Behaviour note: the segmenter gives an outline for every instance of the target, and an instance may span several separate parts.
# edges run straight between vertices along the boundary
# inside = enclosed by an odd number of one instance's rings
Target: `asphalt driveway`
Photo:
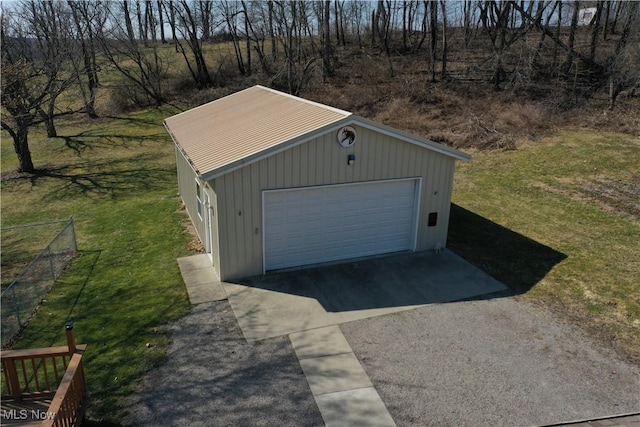
[[[124,423],[139,425],[322,425],[344,426],[344,420],[357,420],[357,425],[440,426],[516,426],[543,425],[640,411],[640,368],[618,359],[613,352],[593,341],[577,327],[563,322],[551,313],[511,294],[504,286],[449,251],[438,254],[414,254],[265,275],[227,283],[216,282],[199,260],[180,263],[190,296],[198,299],[190,314],[168,327],[173,341],[165,364],[147,375],[130,401],[130,414]]]
[[[166,327],[172,339],[165,363],[147,374],[127,403],[128,415],[123,421],[123,425],[150,426],[182,426],[189,427],[204,426],[323,426],[322,418],[288,338],[284,337],[250,343],[244,339],[227,301],[204,303],[194,306],[189,314]]]
[[[629,413],[640,412],[640,368],[618,358],[614,352],[594,341],[576,326],[566,323],[546,310],[520,298],[509,297],[429,306],[410,311],[340,325],[342,331],[398,426],[524,426],[543,425]],[[612,420],[596,425],[619,425]]]

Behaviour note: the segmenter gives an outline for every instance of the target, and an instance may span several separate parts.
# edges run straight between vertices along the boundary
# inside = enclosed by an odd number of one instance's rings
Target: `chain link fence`
[[[19,233],[24,230],[26,235],[33,232],[38,233],[39,227],[48,226],[59,224],[64,226],[38,255],[29,262],[5,289],[4,285],[0,296],[1,330],[1,344],[3,348],[12,342],[20,331],[25,327],[34,311],[38,308],[47,293],[66,268],[76,253],[77,249],[73,217],[67,220],[2,228],[3,234],[8,232]],[[7,251],[16,250],[26,252],[24,248],[14,248],[8,247]]]

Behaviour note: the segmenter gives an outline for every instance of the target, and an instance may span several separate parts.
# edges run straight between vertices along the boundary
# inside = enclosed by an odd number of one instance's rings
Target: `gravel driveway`
[[[243,337],[227,300],[192,306],[192,312],[169,326],[172,342],[167,354],[167,362],[155,370],[146,375],[138,390],[128,401],[129,415],[123,421],[124,425],[168,426],[323,426],[322,418],[288,337],[281,337],[257,342],[249,343]]]
[[[502,298],[435,305],[390,315],[339,325],[398,426],[517,426],[540,425],[640,411],[640,368],[622,361],[613,352],[590,339],[577,327],[564,323],[545,310],[519,298]]]

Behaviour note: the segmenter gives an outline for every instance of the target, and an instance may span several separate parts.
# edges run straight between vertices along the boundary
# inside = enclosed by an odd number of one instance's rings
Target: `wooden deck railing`
[[[43,421],[42,426],[72,426],[80,424],[86,404],[86,391],[84,373],[82,360],[86,345],[76,345],[73,335],[73,326],[67,323],[67,346],[33,349],[0,351],[4,381],[2,388],[2,401],[20,402],[24,400],[52,399],[47,414],[47,419]]]

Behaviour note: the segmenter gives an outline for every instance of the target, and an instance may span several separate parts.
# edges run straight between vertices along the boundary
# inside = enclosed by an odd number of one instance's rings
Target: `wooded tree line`
[[[413,55],[427,64],[425,82],[474,77],[478,84],[490,84],[498,91],[518,80],[584,78],[593,89],[608,87],[612,106],[619,93],[640,84],[640,8],[637,2],[617,1],[504,0],[416,1],[403,0],[243,1],[226,0],[204,1],[183,0],[57,1],[34,0],[2,5],[0,26],[2,53],[2,127],[13,139],[22,172],[35,172],[28,144],[29,127],[44,122],[49,137],[56,136],[55,117],[79,112],[97,118],[96,95],[106,75],[118,77],[115,86],[122,87],[137,105],[160,105],[168,100],[168,77],[171,57],[166,54],[168,48],[182,59],[187,73],[185,85],[198,89],[224,84],[224,73],[234,68],[236,75],[264,74],[276,86],[297,95],[317,74],[326,82],[338,76],[341,52],[375,53],[384,59],[390,77],[395,76],[394,59],[401,55]],[[229,56],[207,55],[207,49],[217,41],[231,44]],[[475,58],[466,69],[449,70],[451,56]]]

